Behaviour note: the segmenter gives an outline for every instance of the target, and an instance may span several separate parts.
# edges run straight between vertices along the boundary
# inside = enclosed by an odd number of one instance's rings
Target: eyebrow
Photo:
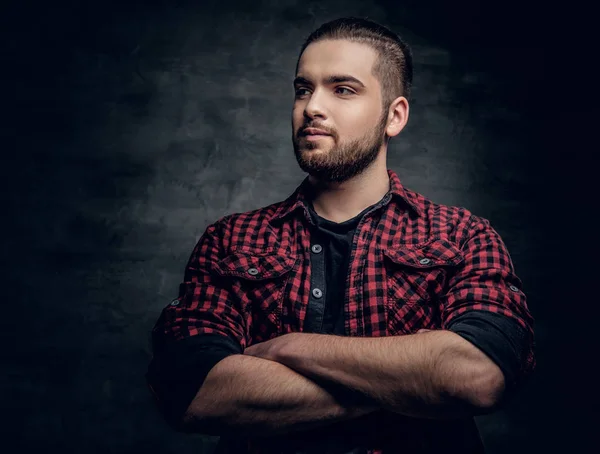
[[[348,82],[355,83],[363,88],[367,87],[358,79],[352,76],[344,74],[335,74],[337,75],[332,75],[324,79],[324,83],[329,85],[337,83]],[[308,84],[308,85],[312,84],[309,80],[301,76],[299,76],[294,79],[293,85],[295,86],[299,84]]]

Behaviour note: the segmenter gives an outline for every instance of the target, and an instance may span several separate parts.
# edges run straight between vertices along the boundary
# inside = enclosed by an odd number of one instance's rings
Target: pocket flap
[[[296,262],[296,257],[285,251],[278,253],[272,253],[268,254],[257,252],[236,251],[228,255],[216,263],[214,267],[217,273],[223,276],[234,276],[255,281],[280,277],[291,270],[294,266]]]
[[[384,255],[397,264],[417,268],[429,268],[439,266],[456,266],[464,260],[464,256],[460,249],[454,244],[446,239],[437,238],[426,243],[413,245],[407,244],[395,244],[388,248],[383,250]]]

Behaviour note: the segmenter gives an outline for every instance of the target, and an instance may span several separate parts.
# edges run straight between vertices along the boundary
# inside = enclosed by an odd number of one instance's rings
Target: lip
[[[322,130],[315,128],[307,128],[302,131],[303,135],[310,136],[328,136],[329,134]]]
[[[329,137],[329,135],[321,134],[308,134],[310,135],[305,135],[304,138],[308,140],[318,140],[324,138]]]

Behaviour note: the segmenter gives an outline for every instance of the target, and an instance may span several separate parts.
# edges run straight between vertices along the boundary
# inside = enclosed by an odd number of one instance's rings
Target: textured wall
[[[142,378],[150,356],[149,332],[162,307],[175,295],[188,255],[205,227],[222,215],[254,209],[286,198],[305,177],[296,164],[291,143],[292,78],[301,41],[322,22],[344,15],[363,15],[392,27],[412,45],[415,61],[414,97],[408,127],[390,143],[388,166],[397,171],[405,185],[440,203],[464,206],[490,220],[506,241],[537,322],[538,372],[517,401],[504,411],[477,419],[490,453],[524,452],[557,445],[546,434],[556,419],[544,409],[559,366],[550,364],[553,343],[548,328],[563,295],[547,282],[556,269],[547,242],[558,228],[546,217],[553,201],[570,200],[556,185],[557,158],[539,138],[549,127],[540,118],[545,61],[541,41],[522,15],[512,15],[500,6],[489,14],[478,2],[408,2],[310,1],[284,0],[244,2],[102,2],[44,5],[21,3],[4,16],[6,81],[2,86],[5,101],[3,202],[6,207],[3,332],[9,339],[5,380],[10,389],[3,403],[11,435],[4,440],[24,453],[43,448],[49,452],[210,453],[217,439],[173,433],[156,412]],[[559,207],[550,214],[556,222],[562,214]]]

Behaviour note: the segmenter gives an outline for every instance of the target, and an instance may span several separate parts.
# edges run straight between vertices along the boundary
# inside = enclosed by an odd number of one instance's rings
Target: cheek
[[[297,102],[293,104],[292,110],[292,114],[293,118],[297,119],[300,118],[300,120],[303,116],[305,106],[301,103]]]
[[[292,123],[293,131],[295,132],[302,126],[303,122],[303,117],[302,110],[300,109],[294,109],[292,112]]]
[[[354,141],[362,138],[367,130],[364,123],[358,122],[354,123],[346,123],[337,131],[338,135],[342,141],[347,142]]]
[[[378,118],[377,113],[372,113],[370,108],[366,107],[357,107],[344,113],[343,120],[339,124],[340,134],[349,139],[359,139],[369,132],[370,130],[376,126],[376,122]]]

